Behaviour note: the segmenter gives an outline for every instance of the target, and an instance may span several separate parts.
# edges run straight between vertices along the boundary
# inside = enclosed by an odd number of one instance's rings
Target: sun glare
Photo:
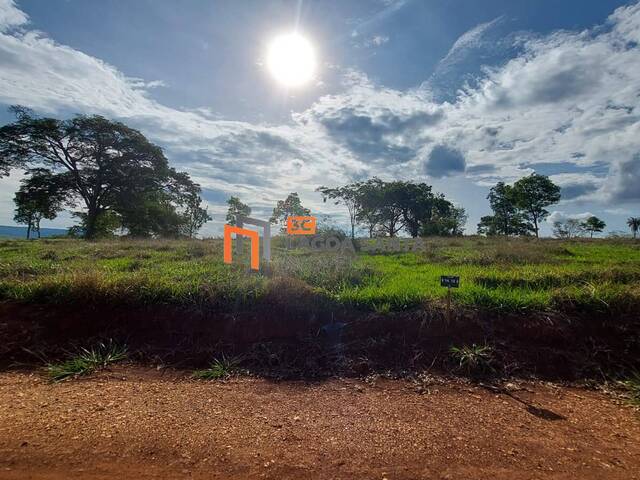
[[[312,45],[308,40],[296,33],[292,33],[279,36],[273,40],[269,47],[267,59],[267,64],[271,73],[278,82],[287,87],[295,87],[300,86],[308,82],[313,76],[316,66],[316,60],[314,51]]]

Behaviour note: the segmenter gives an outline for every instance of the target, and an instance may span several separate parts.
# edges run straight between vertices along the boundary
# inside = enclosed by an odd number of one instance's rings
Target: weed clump
[[[239,371],[238,366],[240,362],[240,359],[236,357],[229,358],[222,355],[220,359],[214,359],[209,368],[197,370],[192,374],[192,378],[203,380],[219,380],[228,378],[233,374]]]
[[[487,345],[480,345],[472,344],[471,346],[465,345],[460,347],[452,346],[449,351],[452,358],[456,363],[456,369],[462,371],[468,375],[486,374],[492,372],[494,360],[493,353],[493,348]]]
[[[68,359],[60,363],[51,363],[46,366],[46,370],[49,377],[54,381],[59,381],[74,377],[90,374],[100,369],[106,368],[110,364],[126,359],[128,354],[126,346],[120,346],[111,340],[107,343],[101,342],[89,349],[82,348]]]

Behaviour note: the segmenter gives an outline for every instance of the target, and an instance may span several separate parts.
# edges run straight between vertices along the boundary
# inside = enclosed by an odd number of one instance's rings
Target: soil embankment
[[[0,303],[0,337],[6,340],[0,344],[0,369],[42,363],[41,357],[53,362],[78,347],[89,347],[99,340],[112,339],[129,347],[130,357],[140,362],[194,368],[205,366],[222,355],[242,359],[241,366],[258,375],[282,378],[314,378],[332,376],[359,376],[382,372],[418,372],[429,369],[451,372],[456,367],[449,352],[450,346],[489,345],[493,354],[489,372],[504,377],[518,376],[563,380],[616,378],[640,368],[640,318],[636,315],[616,316],[539,313],[504,314],[480,310],[456,310],[449,321],[443,311],[435,307],[396,313],[378,314],[314,305],[312,299],[296,298],[290,305],[280,301],[234,312],[164,306],[142,308],[99,305],[43,305]]]

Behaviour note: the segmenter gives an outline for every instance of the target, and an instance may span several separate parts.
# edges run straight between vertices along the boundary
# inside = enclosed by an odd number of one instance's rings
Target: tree
[[[278,201],[276,206],[273,211],[272,217],[270,218],[270,222],[276,224],[281,223],[283,232],[286,231],[287,220],[289,216],[306,216],[310,215],[310,210],[302,206],[300,199],[297,193],[294,192],[289,194],[285,200]]]
[[[462,236],[464,231],[465,226],[467,222],[468,218],[466,211],[463,207],[457,207],[453,206],[450,210],[450,213],[446,220],[446,223],[451,236]]]
[[[529,176],[522,178],[513,184],[513,196],[514,204],[533,225],[533,230],[537,238],[539,237],[539,223],[550,213],[544,208],[560,201],[561,196],[560,193],[560,188],[556,185],[546,176],[534,173]]]
[[[329,199],[333,200],[335,205],[342,204],[346,206],[348,211],[351,229],[351,238],[355,239],[355,227],[358,222],[358,217],[361,210],[361,190],[360,192],[361,183],[352,183],[341,187],[331,188],[323,186],[318,187],[316,190],[322,194],[323,200],[325,202]]]
[[[194,238],[199,230],[204,224],[212,219],[211,215],[208,212],[208,208],[202,208],[201,205],[202,201],[198,193],[194,192],[186,198],[184,211],[182,215],[184,219],[183,228],[184,233],[190,238]]]
[[[640,217],[631,217],[627,219],[627,224],[630,228],[634,239],[637,237],[637,233],[640,228]]]
[[[399,181],[393,182],[385,182],[375,177],[361,184],[360,189],[360,199],[361,209],[358,215],[358,219],[368,224],[370,236],[373,236],[377,232],[383,235],[391,237],[395,237],[405,226],[404,214],[406,209],[406,193],[404,190],[404,183]]]
[[[494,236],[500,234],[500,230],[499,229],[501,224],[495,215],[489,215],[481,217],[480,221],[477,226],[477,232],[479,235]]]
[[[29,176],[21,181],[21,186],[15,195],[14,200],[16,207],[14,219],[17,223],[22,223],[27,225],[27,239],[29,239],[32,230],[36,231],[39,239],[40,237],[40,223],[42,219],[52,220],[57,216],[57,212],[61,210],[64,199],[62,185],[56,182],[53,175],[49,170],[38,168],[29,170]]]
[[[554,235],[558,238],[573,238],[582,235],[584,231],[584,227],[580,221],[576,219],[569,219],[562,221],[557,221],[553,223],[553,231]]]
[[[394,195],[402,213],[405,229],[413,239],[421,234],[426,235],[434,233],[429,231],[429,225],[433,223],[438,217],[438,213],[442,216],[442,210],[448,211],[451,204],[445,200],[443,196],[437,197],[432,193],[432,187],[424,183],[415,184],[410,182],[392,182]]]
[[[113,210],[105,210],[99,214],[94,223],[94,229],[95,233],[93,238],[102,238],[114,236],[119,229],[123,228],[121,216]],[[74,211],[71,215],[78,219],[79,223],[69,228],[68,235],[74,237],[81,237],[86,238],[87,213],[82,211]]]
[[[50,170],[58,182],[66,186],[66,192],[71,203],[79,202],[85,209],[83,220],[83,230],[86,238],[96,238],[99,217],[109,211],[114,211],[132,235],[160,235],[164,232],[180,230],[179,219],[184,219],[176,209],[187,200],[179,196],[194,186],[186,174],[177,172],[168,166],[168,162],[161,149],[151,143],[138,131],[99,116],[77,116],[68,120],[34,117],[29,110],[21,107],[11,107],[17,118],[15,122],[0,128],[0,166],[41,164]]]
[[[247,205],[242,202],[238,197],[232,196],[227,200],[228,208],[226,218],[226,222],[230,225],[234,226],[237,225],[237,215],[249,217],[251,213],[251,208]]]
[[[533,229],[532,225],[526,221],[516,204],[516,200],[514,187],[507,185],[503,182],[499,182],[495,186],[491,188],[487,197],[494,215],[482,217],[478,227],[478,233],[490,236],[495,235],[528,235]]]
[[[581,227],[586,231],[590,233],[590,237],[593,238],[593,234],[596,233],[602,232],[605,227],[606,227],[606,223],[597,217],[591,216],[581,223]]]

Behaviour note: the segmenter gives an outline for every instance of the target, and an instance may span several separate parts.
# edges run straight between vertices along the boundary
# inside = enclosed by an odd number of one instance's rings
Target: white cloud
[[[452,46],[446,56],[438,63],[437,70],[446,70],[466,56],[467,52],[477,47],[483,43],[483,38],[486,33],[504,20],[504,16],[500,16],[491,21],[477,25],[460,36]]]
[[[27,15],[16,6],[14,0],[0,0],[0,32],[6,31],[11,28],[21,26],[27,23],[28,19]]]
[[[573,214],[569,214],[562,211],[553,211],[546,219],[547,223],[552,224],[556,222],[562,222],[570,219],[581,220],[585,220],[590,217],[595,216],[590,212],[579,213]]]
[[[376,35],[371,37],[363,42],[363,46],[368,48],[372,48],[379,47],[389,42],[390,39],[391,38],[385,35]]]

